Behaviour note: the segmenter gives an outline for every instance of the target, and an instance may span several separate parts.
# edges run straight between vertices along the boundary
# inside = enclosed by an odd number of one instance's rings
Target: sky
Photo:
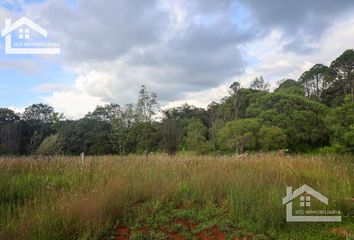
[[[113,102],[122,105],[135,102],[141,85],[156,93],[161,106],[165,108],[188,103],[200,107],[206,107],[211,101],[218,101],[228,94],[228,88],[232,82],[239,81],[243,87],[248,87],[255,77],[261,76],[275,88],[280,81],[287,78],[298,79],[301,74],[317,63],[328,65],[345,50],[354,48],[354,0],[281,0],[145,0],[0,0],[0,28],[4,29],[6,17],[14,21],[25,16],[46,29],[48,33],[48,41],[60,43],[61,55],[7,55],[4,51],[4,37],[0,41],[0,107],[7,107],[19,112],[31,104],[41,102],[53,106],[56,111],[64,113],[68,119],[78,119],[97,106]]]

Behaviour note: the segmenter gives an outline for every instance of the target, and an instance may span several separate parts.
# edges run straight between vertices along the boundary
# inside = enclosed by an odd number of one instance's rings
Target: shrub
[[[219,131],[218,136],[219,143],[224,149],[231,150],[236,150],[236,152],[241,153],[245,150],[255,150],[257,141],[257,133],[260,127],[260,122],[256,119],[240,119],[242,120],[237,120],[229,122]]]
[[[56,134],[48,137],[43,141],[37,150],[37,154],[42,155],[54,155],[60,153],[60,145],[59,136],[60,135]]]
[[[287,137],[283,129],[275,126],[266,127],[268,126],[264,126],[260,129],[259,134],[259,141],[262,149],[267,151],[272,150],[276,150],[286,148],[287,144]]]

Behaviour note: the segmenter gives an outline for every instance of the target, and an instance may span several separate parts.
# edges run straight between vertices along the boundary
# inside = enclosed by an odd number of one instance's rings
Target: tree
[[[53,119],[57,116],[52,107],[46,104],[39,103],[41,104],[34,104],[26,108],[25,109],[22,115],[22,140],[21,144],[24,148],[23,151],[27,153],[35,153],[38,147],[45,138],[53,133],[54,131],[52,128]]]
[[[34,104],[26,108],[25,109],[23,115],[22,113],[22,118],[27,121],[35,121],[43,123],[50,123],[52,120],[52,116],[53,118],[54,111],[53,107],[50,106],[46,104],[40,104],[42,103],[38,104]]]
[[[253,89],[263,91],[269,91],[270,84],[264,80],[262,76],[258,77],[256,77],[253,81],[250,86],[252,90]]]
[[[281,81],[278,87],[278,88],[275,89],[274,92],[281,92],[287,94],[292,94],[296,95],[305,96],[305,92],[304,87],[301,83],[292,79],[285,79]]]
[[[60,146],[63,153],[69,154],[73,154],[77,155],[83,152],[94,155],[107,154],[113,154],[113,147],[110,139],[111,125],[106,122],[88,118],[84,118],[77,121],[66,121],[63,125],[58,131],[59,138],[60,142]]]
[[[0,108],[0,125],[1,123],[10,122],[15,122],[20,120],[20,117],[12,110],[5,108]]]
[[[121,154],[125,155],[126,153],[134,151],[131,143],[136,144],[136,134],[131,134],[135,130],[134,125],[136,122],[136,114],[134,110],[134,104],[128,104],[116,114],[111,121],[112,128],[110,138],[114,148],[115,152]]]
[[[208,113],[205,109],[196,107],[188,104],[183,104],[182,106],[176,107],[169,109],[165,110],[169,112],[170,116],[176,120],[177,136],[177,143],[178,149],[184,149],[187,147],[186,140],[187,135],[188,131],[187,127],[190,122],[191,119],[194,118],[198,119],[206,126],[210,126],[209,118]]]
[[[344,99],[344,101],[342,105],[335,108],[331,110],[329,114],[326,115],[326,124],[329,129],[329,131],[331,138],[331,144],[333,145],[337,144],[341,145],[345,147],[349,150],[353,152],[353,143],[350,143],[353,129],[354,121],[354,102],[351,101],[351,95],[347,95]]]
[[[294,151],[307,151],[317,146],[317,147],[328,144],[329,138],[328,131],[324,122],[324,117],[328,110],[326,106],[318,102],[309,100],[300,96],[281,93],[272,93],[262,97],[255,103],[251,105],[247,110],[247,116],[260,118],[263,124],[276,126],[284,130],[287,136],[287,141],[290,149]]]
[[[213,149],[214,155],[216,151],[216,137],[217,125],[219,114],[219,104],[215,103],[217,102],[212,102],[212,103],[208,105],[207,109],[209,116],[210,128],[210,132]]]
[[[97,106],[95,110],[91,113],[90,111],[85,117],[89,119],[93,119],[110,123],[115,119],[119,118],[122,116],[123,112],[121,108],[118,104],[111,103],[104,106]]]
[[[151,126],[151,123],[155,114],[156,109],[158,105],[157,100],[157,96],[154,92],[149,92],[143,84],[139,93],[139,94],[137,106],[137,120],[143,124],[144,133],[145,151],[146,156],[148,156],[149,152],[148,145],[148,140],[149,130]]]
[[[0,154],[13,153],[18,153],[20,149],[21,137],[22,137],[21,132],[21,128],[20,117],[11,110],[9,109],[4,108],[0,108]]]
[[[59,154],[61,153],[61,142],[59,138],[60,138],[58,134],[53,134],[55,135],[50,135],[49,137],[45,138],[36,151],[37,154],[47,156]]]
[[[233,150],[237,153],[243,153],[244,150],[255,150],[257,143],[257,133],[259,130],[261,125],[258,119],[242,119],[240,120],[235,120],[227,123],[224,127],[219,130],[218,137],[220,146],[222,146],[227,150]]]
[[[234,119],[238,119],[238,108],[239,98],[239,94],[241,87],[240,89],[240,84],[239,82],[235,82],[231,84],[229,88],[230,88],[231,92],[232,101],[233,105]]]
[[[324,99],[326,99],[326,92],[329,88],[333,86],[333,84],[336,73],[334,70],[328,67],[321,64],[316,64],[309,70],[304,72],[301,76],[299,80],[303,85],[305,87],[306,97],[320,101]]]
[[[272,150],[276,150],[286,148],[287,144],[287,137],[283,129],[280,128],[275,126],[263,126],[260,130],[258,136],[259,134],[259,142],[262,149],[266,151]]]
[[[240,119],[245,118],[246,110],[250,103],[256,100],[260,96],[268,93],[265,91],[261,91],[253,89],[248,89],[240,88],[239,82],[234,82],[230,87],[230,92],[231,96],[223,98],[220,105],[219,109],[219,113],[220,117],[222,117],[224,121],[228,121]]]
[[[346,150],[349,152],[354,153],[354,124],[352,124],[347,130],[347,131],[344,136],[344,143],[346,147]]]
[[[193,119],[190,119],[188,124],[187,127],[187,133],[186,142],[188,150],[195,151],[201,154],[207,153],[210,149],[210,146],[207,140],[208,129],[207,128],[201,121],[202,120],[195,118],[191,118]]]
[[[175,155],[177,150],[177,122],[176,117],[172,115],[170,111],[163,111],[164,117],[162,121],[162,130],[163,144],[164,148],[170,156],[171,155]]]
[[[347,50],[340,56],[332,62],[330,67],[336,71],[337,73],[337,81],[341,83],[340,84],[342,87],[344,94],[345,95],[349,93],[351,94],[351,101],[354,102],[354,50],[352,49],[348,49],[350,50]]]
[[[129,129],[124,120],[126,119],[122,118],[115,118],[112,122],[112,127],[110,137],[113,147],[116,153],[117,153],[125,155],[127,150],[127,138]]]

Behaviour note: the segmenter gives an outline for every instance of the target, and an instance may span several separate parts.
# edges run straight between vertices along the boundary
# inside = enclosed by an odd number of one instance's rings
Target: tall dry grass
[[[79,157],[56,157],[49,159],[33,159],[29,157],[0,159],[0,239],[97,239],[120,218],[124,217],[128,212],[146,202],[200,205],[212,203],[225,208],[229,218],[240,226],[258,232],[267,231],[271,229],[278,230],[289,227],[285,221],[285,209],[281,202],[286,186],[300,187],[303,183],[309,185],[327,196],[331,201],[330,207],[340,209],[344,216],[353,211],[353,206],[343,200],[354,197],[353,187],[354,179],[353,157],[347,156],[280,156],[276,154],[254,154],[243,158],[181,155],[173,158],[163,155],[155,155],[146,160],[144,156],[121,156],[87,157],[83,165]]]

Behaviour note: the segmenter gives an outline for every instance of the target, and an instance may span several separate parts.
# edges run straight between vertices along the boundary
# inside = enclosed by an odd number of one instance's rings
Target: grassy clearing
[[[123,156],[87,157],[83,166],[79,158],[71,157],[56,157],[49,160],[36,161],[30,158],[0,158],[0,239],[176,239],[351,239],[354,229],[353,207],[354,161],[352,156],[305,156],[301,155],[280,157],[274,154],[255,154],[243,158],[199,156],[179,156],[172,158],[162,155],[151,156],[148,160],[141,156]],[[343,223],[285,223],[285,207],[280,203],[285,194],[285,187],[290,185],[295,188],[304,184],[308,184],[328,197],[330,202],[329,208],[342,210]]]

